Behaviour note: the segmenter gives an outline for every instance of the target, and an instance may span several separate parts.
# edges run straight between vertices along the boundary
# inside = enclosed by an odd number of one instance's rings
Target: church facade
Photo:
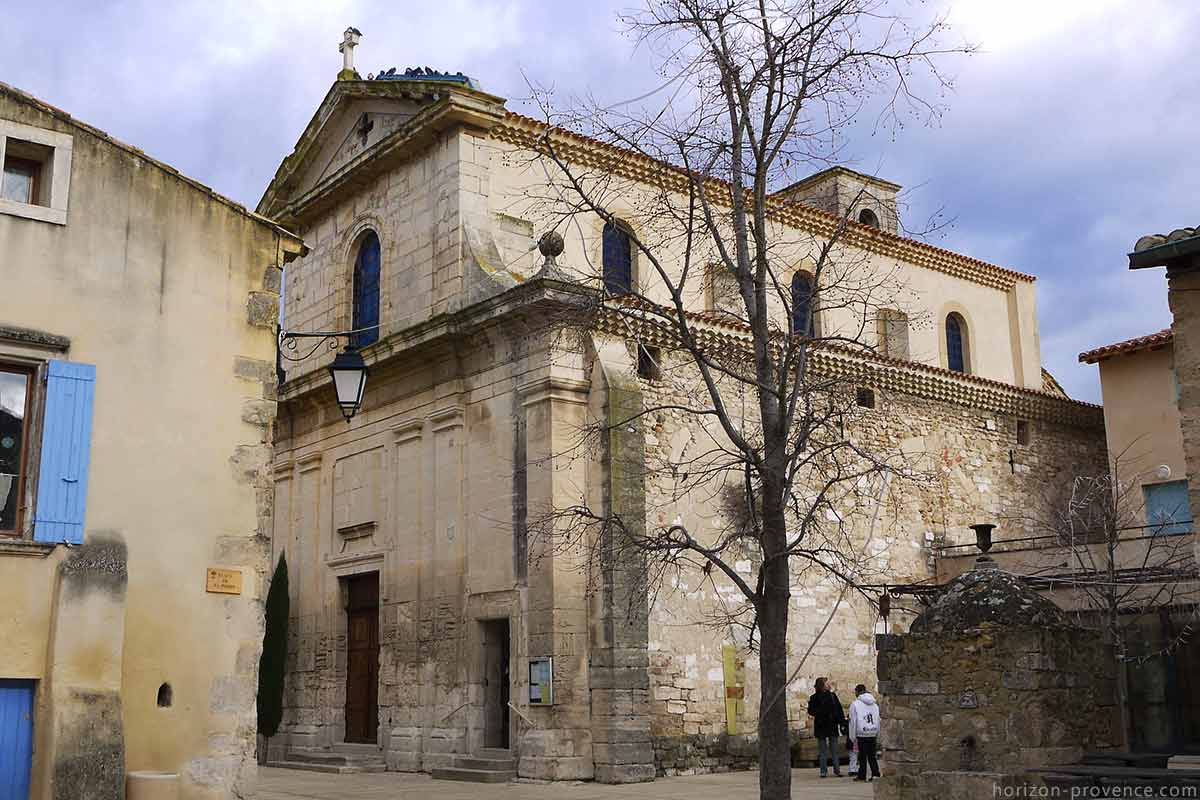
[[[512,758],[522,777],[619,782],[735,767],[752,759],[758,688],[755,657],[736,632],[710,624],[731,586],[680,571],[649,597],[588,561],[588,553],[550,547],[536,535],[536,517],[592,496],[598,506],[660,526],[720,514],[710,499],[675,494],[667,468],[697,435],[689,418],[664,412],[577,448],[578,433],[624,404],[653,402],[673,390],[661,373],[686,359],[664,346],[648,353],[635,329],[599,328],[566,340],[552,323],[578,296],[611,279],[636,283],[653,298],[652,276],[595,221],[561,227],[562,248],[537,245],[554,225],[533,197],[544,197],[547,172],[538,157],[548,137],[570,162],[612,173],[624,186],[621,217],[638,228],[638,194],[653,166],[596,141],[513,113],[468,77],[417,70],[363,78],[344,70],[266,191],[258,209],[304,239],[311,251],[285,271],[283,328],[290,331],[349,331],[371,371],[362,409],[347,423],[335,404],[326,371],[332,351],[285,364],[276,434],[274,554],[289,563],[292,618],[283,726],[271,749],[275,761],[338,751],[375,752],[390,770],[433,771],[484,753]],[[780,191],[795,201],[774,220],[786,232],[815,236],[848,215],[845,241],[863,267],[894,275],[906,301],[881,316],[874,349],[827,359],[826,367],[863,388],[847,435],[920,462],[928,481],[893,488],[862,543],[882,584],[914,584],[934,578],[936,545],[968,541],[968,524],[1015,518],[1063,478],[1107,469],[1100,407],[1070,400],[1040,365],[1034,278],[905,237],[898,232],[895,183],[835,167]],[[805,729],[804,703],[818,674],[844,687],[874,682],[873,635],[887,625],[903,627],[914,609],[897,602],[887,623],[872,605],[822,581],[797,580],[791,606],[792,653],[812,652],[786,697],[795,730]],[[720,320],[721,294],[711,288],[694,296],[697,323],[734,338],[738,328]],[[850,308],[818,310],[815,324],[829,329],[856,324]],[[637,482],[617,473],[618,460],[643,465]],[[589,273],[588,265],[616,263],[617,275]],[[798,253],[789,280],[803,280],[805,259]]]

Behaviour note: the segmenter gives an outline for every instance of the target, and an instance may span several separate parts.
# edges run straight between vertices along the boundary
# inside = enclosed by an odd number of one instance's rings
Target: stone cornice
[[[959,373],[921,363],[886,358],[869,351],[820,342],[809,351],[810,367],[814,375],[956,405],[1086,428],[1103,428],[1103,410],[1101,406],[1061,397],[1049,392],[1022,388],[999,381]],[[597,327],[609,334],[627,337],[635,336],[649,343],[669,349],[673,346],[674,326],[664,315],[667,309],[646,309],[644,315],[627,309],[607,308],[597,316]],[[697,341],[704,347],[728,352],[749,351],[750,338],[747,332],[732,325],[710,323],[698,315],[689,315],[689,324]]]
[[[519,385],[516,392],[525,408],[549,400],[580,405],[587,404],[591,383],[587,381],[558,376],[547,376]]]
[[[14,344],[33,349],[64,353],[70,349],[70,338],[38,330],[9,325],[0,323],[0,342]]]
[[[821,236],[831,236],[842,226],[841,238],[846,244],[932,270],[1008,292],[1018,281],[1033,282],[1035,277],[845,219],[803,203],[780,198],[777,193],[768,199],[770,216],[778,222]],[[560,128],[552,128],[545,123],[507,111],[502,122],[491,130],[491,135],[500,141],[536,151],[545,147],[545,140],[549,136],[557,154],[566,161],[619,175],[624,178],[675,191],[686,191],[690,178],[679,167]],[[711,198],[728,198],[730,189],[727,183],[713,178],[705,182]]]
[[[537,313],[539,308],[560,313],[569,306],[594,306],[596,293],[577,284],[548,278],[534,278],[508,290],[460,310],[441,314],[380,339],[360,352],[368,366],[373,367],[431,346],[465,336],[496,320],[518,314]],[[279,389],[280,402],[294,401],[327,386],[331,380],[326,369],[314,369],[284,383]]]

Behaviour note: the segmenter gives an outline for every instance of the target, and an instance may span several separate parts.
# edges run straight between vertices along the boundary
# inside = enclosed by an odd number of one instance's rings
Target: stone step
[[[448,768],[435,768],[432,772],[432,778],[438,780],[460,781],[482,783],[499,783],[512,781],[515,777],[513,770],[489,770],[452,767]]]
[[[336,750],[320,750],[298,749],[288,750],[284,760],[293,763],[305,763],[333,767],[360,768],[359,771],[383,771],[386,767],[382,754],[373,745],[369,751],[340,752]]]
[[[476,757],[460,756],[455,759],[454,766],[459,768],[479,770],[506,771],[514,771],[514,763],[513,759],[482,758]]]
[[[382,759],[382,750],[377,744],[369,743],[337,743],[332,745],[332,751],[343,755],[361,757]]]
[[[503,759],[512,762],[513,756],[511,749],[505,748],[491,748],[485,747],[479,749],[475,757],[487,759]]]
[[[338,765],[347,765],[353,761],[353,757],[345,754],[328,751],[311,751],[289,750],[285,759],[291,761],[297,761],[321,764]]]
[[[325,763],[314,761],[288,760],[279,761],[268,761],[265,766],[277,768],[336,774],[353,774],[385,771],[386,766],[382,761],[377,764],[367,763],[361,763],[352,765],[333,763]]]

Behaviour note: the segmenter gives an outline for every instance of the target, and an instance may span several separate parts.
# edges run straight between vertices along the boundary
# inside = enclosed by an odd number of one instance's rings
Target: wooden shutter
[[[34,521],[34,539],[40,541],[82,543],[87,491],[96,369],[91,365],[50,360],[47,380],[38,484]]]

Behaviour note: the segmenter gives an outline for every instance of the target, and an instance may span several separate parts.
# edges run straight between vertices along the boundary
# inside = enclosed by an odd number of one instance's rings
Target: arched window
[[[791,287],[792,319],[794,334],[812,337],[816,335],[816,318],[813,300],[814,289],[812,276],[808,272],[797,271],[793,277]]]
[[[355,263],[353,283],[353,307],[352,328],[356,330],[364,329],[355,338],[354,346],[362,348],[378,340],[379,334],[380,260],[380,243],[377,235],[373,232],[368,232],[361,241]]]
[[[880,228],[880,223],[879,218],[873,210],[864,208],[859,212],[858,219],[860,224],[868,225],[873,227]]]
[[[602,237],[602,263],[604,287],[609,294],[618,295],[629,293],[632,289],[633,270],[631,242],[629,232],[620,225],[609,221],[604,227]]]
[[[946,318],[945,326],[946,340],[947,366],[952,371],[964,373],[968,373],[970,364],[967,325],[962,316],[956,312],[952,312]]]

